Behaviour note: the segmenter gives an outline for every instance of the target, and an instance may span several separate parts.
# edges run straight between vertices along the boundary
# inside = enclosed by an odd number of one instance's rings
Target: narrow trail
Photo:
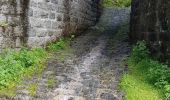
[[[47,69],[45,70],[41,79],[37,78],[33,78],[32,82],[25,82],[26,84],[30,84],[33,82],[38,84],[38,88],[35,95],[31,97],[25,89],[18,91],[18,95],[15,98],[15,100],[124,100],[124,95],[119,89],[118,85],[122,74],[125,69],[124,64],[123,66],[122,61],[128,56],[129,48],[126,35],[118,36],[122,38],[118,38],[117,31],[121,25],[129,20],[129,16],[130,10],[129,8],[119,9],[107,8],[109,9],[104,9],[103,13],[97,25],[91,28],[84,33],[87,33],[74,39],[71,44],[71,51],[65,52],[64,51],[65,57],[64,61],[58,61],[58,53],[54,54],[54,56],[50,58],[48,62]],[[49,87],[49,78],[54,80],[53,86]]]

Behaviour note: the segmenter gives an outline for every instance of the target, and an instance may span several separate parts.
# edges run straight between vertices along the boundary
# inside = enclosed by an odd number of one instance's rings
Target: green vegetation
[[[47,83],[48,83],[48,87],[53,87],[54,86],[56,82],[55,81],[55,77],[56,76],[52,75],[50,76],[49,77]]]
[[[65,59],[70,51],[70,47],[69,49],[70,45],[71,40],[72,42],[72,38],[73,40],[75,36],[73,35],[69,36],[71,37],[67,37],[59,39],[60,40],[54,43],[50,43],[47,47],[47,50],[51,52],[55,52],[55,53],[57,56],[57,60],[61,62],[64,62],[65,60]]]
[[[75,37],[75,35],[71,35],[71,36],[59,39],[59,41],[52,43],[51,43],[47,46],[47,50],[52,52],[60,50],[67,49],[69,47],[70,43],[70,41],[72,41]]]
[[[38,88],[38,85],[35,83],[31,84],[28,86],[29,95],[30,94],[31,96],[35,96],[36,92]]]
[[[122,81],[121,85],[122,89],[126,92],[125,98],[127,99],[125,100],[161,100],[161,96],[159,90],[156,89],[149,84],[147,82],[143,81],[142,76],[141,76],[137,74],[135,74],[131,72],[131,73],[124,75]],[[130,71],[137,71],[134,69],[132,70]]]
[[[102,5],[105,7],[129,7],[131,4],[131,0],[102,0]]]
[[[129,100],[170,100],[170,70],[167,65],[165,65],[157,61],[156,61],[149,57],[149,51],[146,46],[146,43],[144,42],[138,42],[136,46],[133,47],[132,53],[129,59],[128,58],[129,72],[123,76],[121,84],[120,84],[122,89],[126,92],[126,99]]]
[[[67,41],[66,40],[62,38],[63,39],[59,39],[59,41],[55,43],[51,43],[47,46],[47,50],[51,51],[55,51],[60,49],[64,49],[66,45],[66,42],[69,42]]]
[[[13,50],[5,50],[0,56],[0,72],[1,70],[0,77],[0,95],[15,95],[14,91],[15,91],[17,85],[21,83],[23,79],[32,77],[34,75],[41,75],[45,67],[44,65],[46,61],[46,59],[49,55],[52,52],[57,51],[57,52],[63,49],[67,48],[72,38],[63,38],[54,43],[50,43],[48,47],[47,45],[47,50],[40,48],[31,49],[23,48],[19,51]],[[32,96],[35,92],[34,93],[35,87],[35,85],[30,85],[28,89],[28,90],[32,91],[30,93]],[[50,78],[48,82],[49,86],[53,85],[54,83],[54,82],[53,78]],[[9,92],[10,90],[10,94]]]
[[[42,66],[41,65],[40,63],[43,63],[43,59],[45,59],[46,53],[44,49],[38,48],[36,49],[29,50],[27,49],[23,49],[18,52],[13,50],[6,50],[2,55],[1,53],[0,60],[0,71],[1,69],[0,78],[0,90],[3,90],[5,88],[11,87],[11,85],[15,85],[16,83],[20,82],[20,81],[24,76],[31,75]]]

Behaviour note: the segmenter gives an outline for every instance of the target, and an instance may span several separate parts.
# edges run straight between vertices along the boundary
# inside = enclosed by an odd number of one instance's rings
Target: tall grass
[[[149,51],[146,46],[145,42],[138,42],[133,48],[132,53],[129,59],[128,58],[129,71],[128,73],[124,75],[122,80],[121,85],[122,89],[126,92],[127,96],[126,97],[127,100],[170,100],[170,70],[167,65],[165,65],[157,61],[156,61],[149,57]]]

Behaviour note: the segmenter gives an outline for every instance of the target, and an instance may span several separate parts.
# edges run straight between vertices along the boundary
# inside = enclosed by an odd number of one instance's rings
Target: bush
[[[158,61],[156,61],[150,58],[149,55],[149,50],[147,48],[146,43],[142,41],[143,42],[138,42],[133,48],[132,53],[130,57],[130,60],[133,66],[137,67],[137,68],[141,73],[142,71],[142,75],[145,76],[145,77],[148,82],[149,83],[158,88],[162,89],[165,95],[167,100],[169,100],[170,98],[170,70],[167,65],[163,64]]]
[[[143,41],[139,42],[133,47],[133,48],[131,56],[136,63],[140,62],[142,60],[148,58],[149,52],[149,51],[146,46],[146,43]]]

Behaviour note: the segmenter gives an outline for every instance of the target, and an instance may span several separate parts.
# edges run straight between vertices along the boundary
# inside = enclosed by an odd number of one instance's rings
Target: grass
[[[40,48],[33,49],[29,50],[25,48],[24,48],[19,51],[11,50],[7,50],[3,52],[0,56],[0,72],[1,70],[0,77],[0,95],[7,95],[11,96],[15,95],[15,90],[17,85],[21,83],[24,78],[29,77],[30,77],[36,74],[40,74],[44,68],[44,64],[46,59],[47,53],[44,49]]]
[[[140,66],[148,66],[148,65],[145,61],[145,60],[142,62],[141,63],[142,59],[148,58],[148,53],[149,53],[145,45],[141,43],[139,46],[135,46],[132,51],[132,53],[128,59],[129,60],[124,59],[122,62],[123,65],[128,65],[128,69],[129,69],[128,73],[125,73],[122,78],[120,85],[121,89],[125,92],[125,99],[128,100],[164,100],[163,98],[163,94],[162,90],[156,87],[152,84],[149,83],[146,74],[147,76],[147,68]],[[126,39],[125,34],[127,34],[129,27],[126,23],[122,25],[118,31],[116,36],[118,39],[122,38]],[[135,58],[135,62],[134,60]],[[137,63],[138,62],[140,63]]]
[[[52,43],[51,43],[47,46],[47,50],[53,53],[54,51],[57,56],[57,58],[56,59],[61,62],[64,62],[68,54],[71,50],[70,47],[70,43],[73,39],[75,36],[73,35],[69,36],[71,37],[61,38],[58,42]]]
[[[131,4],[131,0],[102,0],[102,5],[105,7],[129,7]]]
[[[73,35],[71,38],[63,38],[58,41],[51,43],[47,46],[47,50],[42,48],[38,48],[32,49],[23,48],[19,51],[11,50],[5,50],[0,56],[0,72],[1,70],[0,77],[0,95],[6,95],[11,96],[15,95],[15,93],[17,85],[21,84],[24,79],[26,78],[30,78],[35,75],[41,76],[43,71],[44,71],[45,67],[46,60],[52,52],[58,52],[64,49],[68,48],[69,44],[72,39]],[[32,96],[35,92],[34,93],[35,87],[35,85],[30,85],[28,89],[29,90],[30,90]],[[53,79],[49,79],[48,84],[49,82],[49,86],[53,85],[54,84]],[[61,57],[58,57],[63,61],[64,61],[64,57],[62,54]]]
[[[29,84],[28,89],[26,90],[28,90],[30,95],[33,96],[35,96],[36,92],[38,88],[38,85],[35,83],[31,83],[33,84]]]
[[[23,77],[29,75],[33,75],[31,74],[35,72],[34,71],[39,69],[41,64],[39,63],[43,63],[43,62],[45,58],[46,54],[45,50],[41,49],[42,48],[39,48],[30,50],[26,49],[22,49],[22,50],[18,52],[13,50],[8,50],[3,53],[0,57],[0,71],[1,69],[0,78],[0,90],[4,90],[3,89],[11,86],[11,84],[20,82],[20,81]]]
[[[48,79],[47,84],[48,82],[48,86],[49,88],[54,86],[56,84],[55,79],[55,78],[52,74]]]
[[[126,94],[125,96],[126,100],[163,100],[162,97],[162,92],[158,89],[148,83],[145,78],[143,74],[144,73],[142,73],[137,69],[133,67],[131,67],[129,68],[130,72],[129,73],[124,75],[123,77],[120,85],[122,89],[123,89]]]
[[[125,74],[124,75],[122,79],[120,84],[121,88],[126,94],[126,100],[170,100],[170,70],[167,65],[163,64],[158,61],[152,59],[149,55],[150,53],[147,47],[145,42],[141,41],[143,42],[138,42],[133,48],[132,52],[127,62],[127,63],[129,67],[129,72]]]

